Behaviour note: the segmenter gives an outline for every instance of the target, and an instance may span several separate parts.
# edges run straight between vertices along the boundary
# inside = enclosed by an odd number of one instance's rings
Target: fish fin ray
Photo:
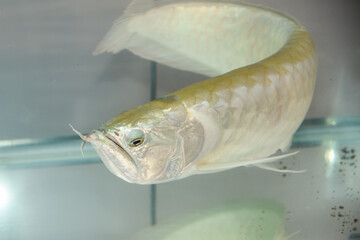
[[[156,41],[136,33],[132,33],[122,25],[127,23],[121,23],[120,25],[114,24],[105,37],[100,43],[94,52],[95,55],[106,52],[116,53],[124,49],[128,49],[135,54],[145,59],[152,60],[177,69],[189,71],[208,76],[215,76],[223,73],[214,69],[202,63],[176,51],[176,49],[169,48]]]
[[[139,30],[133,29],[132,24],[129,23],[133,17],[146,13],[149,9],[175,3],[174,1],[166,0],[155,1],[153,0],[136,0],[131,2],[120,18],[116,20],[101,42],[97,46],[93,53],[95,55],[105,52],[109,52],[114,54],[120,52],[121,50],[128,49],[135,54],[143,58],[161,63],[177,69],[184,70],[212,77],[225,73],[224,71],[199,60],[194,59],[194,57],[184,52],[179,51],[175,46],[166,46],[166,44],[161,43],[161,39],[152,38],[151,36],[146,36]]]
[[[191,3],[195,1],[193,0],[183,0],[179,1],[169,0],[134,0],[130,2],[130,3],[127,7],[124,12],[124,17],[131,17],[137,15],[142,14],[148,11],[153,8],[156,8],[161,7],[167,5],[181,3]],[[216,3],[223,3],[242,4],[246,4],[246,1],[240,0],[198,0],[195,2]]]
[[[127,48],[127,44],[130,40],[132,37],[134,33],[128,30],[127,27],[128,20],[126,17],[122,17],[120,18],[114,22],[112,26],[105,36],[97,46],[93,53],[93,55],[97,55],[104,52],[116,53],[122,50]]]
[[[93,53],[95,55],[105,52],[109,52],[115,54],[128,47],[128,44],[135,33],[128,28],[128,24],[132,17],[142,14],[155,7],[159,7],[158,1],[154,0],[133,0],[127,7],[124,11],[122,16],[113,22],[112,26],[105,36],[97,46]],[[166,1],[169,3],[172,1],[168,0]]]
[[[291,153],[283,154],[260,159],[255,159],[243,161],[226,162],[222,162],[198,164],[197,167],[197,171],[200,173],[207,173],[219,171],[222,171],[234,168],[244,166],[252,166],[271,162],[285,158],[296,154],[299,152],[293,152]]]
[[[125,23],[119,24],[121,25],[116,24],[111,28],[103,40],[99,44],[94,52],[95,55],[105,52],[116,53],[124,49],[128,49],[135,54],[145,59],[151,60],[181,70],[193,72],[207,76],[216,76],[222,74],[223,72],[217,70],[190,57],[178,52],[174,49],[169,48],[154,40],[144,37],[137,33],[130,33],[123,24],[127,24]]]
[[[207,76],[214,76],[222,74],[222,72],[216,70],[185,55],[178,52],[174,49],[169,48],[156,41],[141,35],[141,34],[129,32],[123,24],[127,24],[125,23],[119,24],[121,25],[116,24],[111,28],[103,40],[99,44],[94,53],[95,55],[106,52],[116,53],[124,49],[128,49],[135,54],[145,59],[151,60],[180,70],[184,70],[193,72]]]
[[[284,239],[289,240],[291,238],[292,238],[296,235],[300,233],[302,230],[301,229],[297,231],[285,237],[287,238]]]
[[[135,32],[129,31],[127,27],[129,20],[133,17],[144,13],[154,7],[157,7],[156,1],[150,0],[152,1],[140,0],[133,0],[127,7],[121,17],[114,21],[112,26],[105,36],[97,46],[93,53],[95,55],[105,52],[116,53],[122,50],[127,48],[127,44],[132,37]]]
[[[145,59],[152,60],[177,69],[182,70],[193,72],[207,76],[214,76],[222,74],[223,72],[217,70],[192,58],[181,53],[176,51],[176,49],[172,49],[159,43],[154,40],[142,37],[136,34],[136,39],[133,37],[131,45],[128,49],[135,54]]]
[[[258,167],[265,170],[268,170],[276,172],[285,173],[302,173],[307,171],[305,170],[297,170],[283,169],[279,169],[275,167],[270,166],[267,164],[255,164],[254,166]]]
[[[283,143],[283,144],[280,148],[281,151],[284,152],[288,151],[290,149],[292,142],[292,136],[290,139]]]

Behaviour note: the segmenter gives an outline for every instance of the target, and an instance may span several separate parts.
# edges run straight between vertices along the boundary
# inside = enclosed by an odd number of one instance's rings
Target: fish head
[[[91,142],[97,152],[106,166],[112,173],[128,182],[142,184],[149,184],[165,182],[183,177],[201,151],[204,136],[203,129],[200,123],[190,118],[186,108],[180,103],[175,102],[170,102],[160,99],[123,113],[104,125],[99,129],[93,131],[87,136],[85,141]]]

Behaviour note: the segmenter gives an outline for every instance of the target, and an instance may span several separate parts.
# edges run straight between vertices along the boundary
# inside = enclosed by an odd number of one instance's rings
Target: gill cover
[[[124,113],[116,117],[110,124],[106,124],[98,130],[93,131],[90,135],[92,140],[92,144],[109,170],[114,174],[128,182],[143,184],[149,184],[169,181],[186,176],[187,171],[196,161],[202,149],[204,141],[204,129],[197,119],[189,115],[186,109],[180,101],[172,96],[168,96],[154,101]]]

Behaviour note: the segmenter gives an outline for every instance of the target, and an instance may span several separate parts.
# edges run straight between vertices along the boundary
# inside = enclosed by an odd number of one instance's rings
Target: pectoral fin
[[[275,167],[271,166],[267,164],[256,164],[255,166],[265,170],[268,170],[276,172],[285,173],[302,173],[307,171],[305,170],[297,170],[283,169],[279,169]]]
[[[283,154],[275,156],[273,156],[261,159],[245,160],[236,161],[230,162],[220,162],[206,163],[202,163],[197,165],[197,172],[198,174],[205,173],[210,173],[220,171],[222,171],[234,168],[244,166],[255,166],[260,165],[258,166],[262,168],[266,168],[264,164],[268,163],[294,155],[298,153],[299,152],[293,152],[291,153]],[[267,169],[271,168],[272,167],[267,167]]]

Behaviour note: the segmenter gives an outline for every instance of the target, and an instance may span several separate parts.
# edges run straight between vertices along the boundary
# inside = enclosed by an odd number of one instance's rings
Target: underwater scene
[[[355,0],[343,1],[229,0],[103,0],[48,1],[38,0],[3,0],[0,4],[1,53],[0,64],[0,240],[36,239],[199,240],[305,240],[309,239],[326,240],[360,239],[360,60],[359,3]]]

